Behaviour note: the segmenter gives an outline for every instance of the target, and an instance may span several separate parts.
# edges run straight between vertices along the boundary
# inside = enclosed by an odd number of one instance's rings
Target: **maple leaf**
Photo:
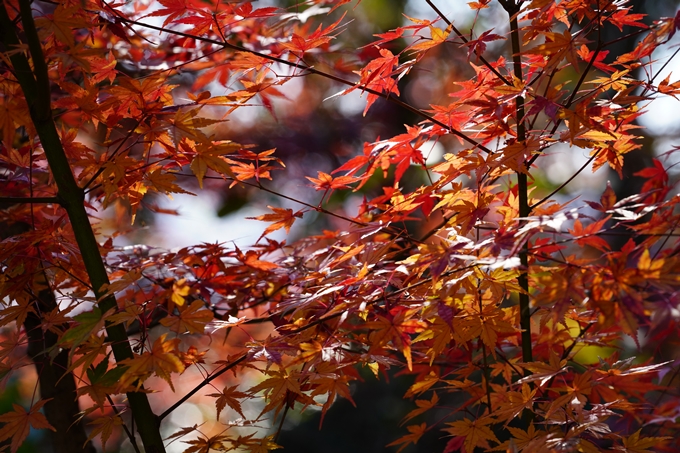
[[[537,437],[538,433],[535,428],[535,424],[531,423],[526,431],[525,430],[508,426],[507,429],[512,434],[514,443],[518,449],[522,449],[526,446],[533,440]]]
[[[340,395],[349,401],[352,405],[356,407],[350,391],[349,382],[355,378],[346,374],[338,375],[326,370],[325,365],[328,370],[336,368],[335,367],[322,361],[319,365],[314,365],[317,373],[326,375],[312,380],[311,384],[315,386],[311,396],[323,395],[327,395],[327,399],[322,408],[322,414],[319,425],[321,427],[326,413],[331,407],[335,400],[337,395]]]
[[[641,428],[630,436],[622,438],[623,446],[615,446],[614,449],[628,453],[653,453],[660,445],[673,438],[669,437],[641,437]]]
[[[246,445],[247,451],[250,453],[269,453],[270,451],[283,448],[275,442],[273,436],[269,436],[259,439]]]
[[[439,399],[435,391],[433,394],[431,400],[417,400],[415,401],[418,408],[411,411],[404,417],[402,424],[421,414],[435,407],[439,400]]]
[[[423,326],[419,321],[408,319],[409,314],[405,311],[401,311],[393,317],[387,317],[378,315],[376,320],[366,323],[366,326],[372,329],[370,336],[371,345],[371,349],[374,350],[384,346],[391,341],[397,349],[401,351],[407,362],[408,369],[412,371],[411,339],[408,334],[411,329],[422,330]]]
[[[277,408],[277,413],[281,409],[283,404],[287,404],[291,397],[302,396],[301,392],[300,383],[298,380],[299,373],[295,372],[288,373],[285,369],[269,372],[270,377],[250,389],[250,392],[254,394],[263,391],[268,401],[261,413],[265,413],[274,408]]]
[[[264,221],[269,222],[274,222],[265,229],[261,236],[262,237],[268,234],[283,228],[285,228],[286,233],[288,233],[296,218],[302,218],[305,211],[298,211],[294,213],[292,209],[272,207],[273,206],[266,206],[270,209],[275,212],[270,214],[266,214],[256,217],[247,217],[247,219]]]
[[[179,356],[186,369],[187,368],[192,365],[200,364],[205,363],[203,358],[208,350],[200,352],[198,350],[195,346],[190,346],[186,353],[180,351]]]
[[[157,169],[152,172],[147,174],[146,177],[149,181],[154,189],[159,192],[165,194],[178,193],[195,195],[183,189],[175,183],[177,177],[171,173],[163,173],[161,169]]]
[[[592,208],[605,212],[614,209],[617,201],[616,194],[612,188],[610,183],[608,180],[607,186],[600,199],[600,203],[589,203]]]
[[[415,395],[419,395],[427,391],[434,385],[439,382],[439,376],[433,371],[425,376],[419,376],[417,381],[406,391],[405,397],[410,397]]]
[[[624,26],[632,26],[641,28],[645,29],[649,27],[645,24],[638,21],[646,16],[646,14],[630,14],[632,7],[618,9],[615,13],[608,16],[607,19],[610,23],[614,25],[622,32]]]
[[[488,4],[490,3],[490,0],[480,0],[479,2],[475,1],[476,2],[469,2],[467,3],[473,11],[474,10],[479,10],[489,8]]]
[[[202,436],[196,439],[188,441],[181,441],[191,446],[182,452],[184,453],[210,453],[214,451],[228,451],[227,446],[223,443],[226,442],[233,441],[233,439],[226,435],[215,435],[217,436],[208,437]],[[196,428],[186,428],[179,433],[181,433],[187,430],[190,432]],[[181,434],[177,433],[181,436],[187,433]]]
[[[163,334],[154,341],[150,351],[143,353],[132,358],[120,361],[119,365],[128,367],[119,381],[124,388],[137,380],[140,384],[152,374],[154,374],[166,381],[174,392],[174,387],[171,378],[171,373],[181,373],[185,368],[179,357],[179,353],[177,347],[180,341],[179,339],[166,340],[167,334]]]
[[[568,230],[576,239],[576,243],[582,246],[589,245],[603,252],[609,250],[610,246],[608,242],[598,235],[605,223],[609,220],[610,216],[607,217],[596,222],[594,222],[585,227],[582,224],[578,218],[575,222],[573,229]]]
[[[148,14],[151,16],[167,16],[163,24],[164,27],[171,23],[176,19],[182,17],[187,11],[187,3],[183,0],[159,0],[159,3],[165,7]]]
[[[398,57],[394,55],[388,49],[380,49],[381,58],[376,58],[370,61],[361,71],[361,80],[356,86],[341,92],[342,96],[362,87],[366,87],[379,92],[388,93],[392,93],[398,96],[400,94],[397,85],[396,80],[392,78],[399,64]],[[378,95],[369,93],[367,97],[367,104],[363,113],[365,117],[368,110],[378,97]],[[405,67],[400,74],[403,75],[409,71]]]
[[[248,394],[236,390],[238,386],[236,385],[230,387],[226,386],[220,393],[214,393],[206,395],[217,399],[215,403],[217,411],[218,420],[221,412],[227,405],[238,413],[241,417],[245,418],[245,415],[243,414],[241,404],[238,399],[246,398]]]
[[[388,447],[393,446],[401,445],[397,452],[400,453],[404,449],[410,444],[416,445],[418,441],[427,430],[427,423],[422,423],[419,425],[412,425],[407,427],[408,432],[410,433],[403,436],[391,443],[387,445]]]
[[[644,193],[650,192],[650,202],[661,200],[665,197],[669,190],[668,184],[669,180],[668,174],[662,163],[657,159],[653,159],[654,167],[649,167],[635,173],[634,175],[648,178],[643,185],[641,192]]]
[[[670,72],[667,77],[657,86],[657,89],[660,93],[672,96],[677,99],[676,95],[680,93],[680,81],[678,81],[671,83],[670,79],[672,75]]]
[[[206,308],[206,304],[201,300],[196,300],[188,306],[180,306],[178,315],[172,314],[165,318],[161,319],[160,323],[178,334],[186,333],[195,334],[203,334],[205,330],[205,326],[214,319],[214,315],[212,311]]]
[[[229,141],[225,142],[215,143],[202,142],[196,143],[187,138],[183,138],[179,145],[181,150],[185,153],[195,155],[191,162],[190,167],[199,182],[199,187],[203,189],[203,180],[209,168],[221,174],[226,175],[236,178],[228,162],[221,156],[234,152],[242,146]]]
[[[60,344],[67,345],[72,348],[81,344],[85,341],[92,335],[100,331],[104,326],[105,320],[112,314],[114,310],[110,310],[106,313],[102,313],[101,309],[95,306],[92,311],[78,314],[73,319],[77,322],[63,334],[60,340]]]
[[[337,21],[324,29],[323,30],[320,24],[317,29],[307,37],[303,37],[293,33],[289,43],[282,43],[283,47],[293,51],[297,51],[300,57],[306,52],[310,50],[326,44],[332,40],[334,36],[329,36],[330,33],[335,30],[344,18],[346,14],[345,12]]]
[[[578,374],[575,376],[571,385],[566,385],[563,387],[553,387],[554,390],[566,390],[566,393],[552,400],[551,404],[544,417],[548,419],[553,413],[567,404],[572,404],[576,401],[581,404],[585,404],[588,400],[587,397],[591,392],[593,384],[591,372],[586,372],[583,374]]]
[[[12,305],[0,311],[0,326],[3,326],[12,322],[16,321],[18,325],[23,325],[26,318],[30,313],[35,313],[32,301],[27,298],[17,300],[16,305]]]
[[[487,43],[492,41],[506,39],[501,36],[496,34],[491,33],[493,29],[484,31],[477,39],[470,40],[464,45],[468,47],[468,59],[473,55],[480,56],[486,51]],[[485,4],[484,8],[487,7]]]
[[[104,406],[108,395],[116,392],[118,381],[125,371],[125,367],[115,367],[110,370],[108,369],[109,361],[108,354],[95,368],[85,368],[90,384],[79,387],[77,391],[79,395],[86,394],[92,398],[100,407]]]
[[[542,362],[532,362],[522,365],[533,373],[519,380],[518,383],[523,383],[535,381],[540,381],[540,385],[541,387],[558,375],[566,371],[567,360],[560,360],[560,357],[555,352],[551,352],[549,361],[548,363]]]
[[[192,286],[188,283],[186,278],[183,278],[176,281],[173,281],[170,298],[171,302],[179,306],[183,306],[186,300],[185,297],[189,295],[192,291]]]
[[[261,260],[257,252],[250,250],[245,253],[244,264],[253,268],[263,271],[269,271],[278,267],[278,265],[272,262]]]
[[[380,40],[371,43],[361,48],[372,46],[378,47],[382,44],[398,39],[403,35],[406,30],[404,27],[400,27],[389,31],[385,33],[377,34],[372,35],[381,38]]]
[[[35,21],[37,26],[45,30],[48,30],[55,34],[54,36],[69,47],[75,47],[74,29],[83,28],[87,28],[87,22],[79,12],[80,8],[76,6],[70,6],[59,3],[51,16],[38,17]]]
[[[313,183],[313,187],[318,191],[325,191],[324,197],[327,193],[330,196],[334,190],[351,188],[350,184],[351,184],[360,180],[360,178],[351,176],[340,176],[335,178],[329,174],[319,171],[318,174],[318,178],[315,178],[307,176],[306,178]]]
[[[98,83],[107,78],[110,84],[115,80],[118,74],[116,67],[117,62],[113,55],[110,51],[105,58],[99,58],[95,57],[90,60],[90,66],[93,74],[92,83]]]
[[[45,416],[39,412],[43,405],[50,400],[40,400],[27,411],[22,406],[12,403],[13,411],[0,415],[0,422],[5,423],[0,430],[0,441],[4,441],[11,438],[10,448],[12,453],[16,453],[19,448],[28,435],[31,428],[36,429],[49,429],[56,432],[56,429],[50,425]]]
[[[448,37],[452,31],[452,27],[450,26],[445,30],[440,29],[431,25],[429,25],[431,36],[431,40],[423,40],[412,45],[407,49],[418,51],[425,51],[430,49],[444,42]]]
[[[579,56],[584,61],[590,63],[592,60],[592,65],[597,68],[609,73],[612,73],[616,71],[616,69],[608,64],[604,63],[604,59],[606,58],[610,51],[603,50],[599,50],[595,55],[595,51],[591,51],[584,43],[577,52]]]
[[[487,451],[491,448],[488,442],[491,441],[500,444],[500,443],[489,426],[493,421],[488,417],[486,418],[473,420],[465,419],[453,422],[447,423],[450,427],[443,430],[455,436],[465,437],[464,445],[467,452],[473,452],[477,446],[486,449]]]
[[[542,55],[549,58],[550,65],[556,65],[565,57],[574,68],[578,68],[576,46],[581,43],[582,39],[578,37],[574,38],[568,30],[564,30],[562,33],[554,32],[544,32],[545,42],[525,51],[528,54],[533,53]]]
[[[124,424],[123,420],[117,415],[107,416],[97,418],[87,424],[94,426],[87,440],[90,441],[99,435],[101,436],[102,448],[104,452],[106,451],[105,446],[108,439],[116,428]]]
[[[328,43],[332,38],[328,36],[311,37],[305,38],[294,33],[293,34],[289,43],[283,43],[282,46],[290,50],[298,52],[300,57],[306,52],[310,50],[320,46]]]

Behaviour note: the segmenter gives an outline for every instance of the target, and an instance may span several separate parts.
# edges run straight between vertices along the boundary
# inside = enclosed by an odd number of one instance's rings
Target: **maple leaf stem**
[[[484,384],[488,408],[489,413],[492,413],[491,390],[490,385],[490,370],[488,364],[487,355],[487,351],[486,346],[480,338],[483,362]]]
[[[144,115],[139,119],[137,120],[135,126],[131,127],[126,136],[122,139],[117,147],[111,155],[107,157],[106,161],[109,162],[114,158],[123,147],[123,146],[132,135],[140,124],[146,119],[146,115]],[[88,188],[97,178],[100,175],[104,172],[106,168],[105,166],[101,166],[90,178],[83,187],[83,190],[87,191]]]
[[[469,41],[455,26],[437,7],[431,0],[426,0],[426,2],[439,16],[456,34],[463,42],[463,43],[467,44]],[[510,81],[497,71],[497,69],[490,64],[482,55],[477,55],[480,61],[506,85],[512,86],[512,82]]]
[[[594,51],[592,56],[587,65],[576,84],[565,106],[567,108],[571,106],[580,88],[581,87],[594,64],[601,50],[601,30],[598,26],[598,43]]]
[[[286,405],[286,406],[280,420],[279,425],[276,432],[274,436],[274,441],[275,443],[278,439],[282,430],[285,420],[286,416],[289,411],[290,407],[290,405]]]
[[[502,349],[497,347],[495,350],[496,353],[501,360],[505,363],[520,377],[524,377],[525,375],[526,374],[519,369],[509,360],[505,354]]]
[[[207,377],[191,390],[157,417],[160,420],[164,419],[196,393],[215,379],[228,371],[245,360],[248,356],[247,353],[243,353],[240,357],[234,360],[218,371]]]
[[[569,184],[581,173],[585,170],[600,153],[603,149],[600,149],[595,153],[575,172],[566,181],[561,184],[556,188],[549,194],[537,202],[531,205],[530,209],[532,210],[544,203],[550,200],[556,194]]]
[[[133,433],[124,422],[121,426],[129,440],[135,452],[136,453],[141,453],[135,437]],[[109,394],[106,394],[106,398],[115,414],[120,417],[120,412],[116,406],[115,403]],[[90,364],[90,369],[94,370],[94,366]]]
[[[100,289],[110,283],[84,203],[84,191],[77,185],[52,117],[50,89],[47,67],[33,17],[30,0],[21,0],[19,4],[23,30],[34,65],[33,71],[24,52],[13,52],[10,58],[16,78],[23,92],[30,110],[30,114],[58,189],[57,197],[68,214],[83,261],[102,312],[106,312],[118,306],[114,295],[105,295]],[[166,451],[157,424],[146,394],[141,392],[129,392],[127,396],[143,443],[148,453],[162,453]],[[124,327],[107,325],[107,333],[113,342],[111,346],[117,361],[125,360],[133,356]],[[15,30],[15,24],[10,19],[4,3],[0,7],[0,27],[2,31],[2,41],[6,49],[18,48],[21,44]]]
[[[531,323],[528,274],[528,245],[525,241],[519,254],[522,270],[518,276],[518,284],[522,290],[519,295],[520,324],[522,331],[521,335],[522,351],[523,362],[533,362],[532,352]],[[511,39],[513,58],[513,66],[514,76],[521,82],[523,77],[519,31],[517,16],[520,6],[510,2],[503,2],[502,5],[510,16]],[[527,173],[530,167],[528,165],[524,171],[517,171],[519,214],[520,219],[526,219],[532,212],[528,202],[528,177]],[[526,141],[524,102],[523,96],[516,96],[515,101],[515,106],[517,122],[517,141],[521,143]]]

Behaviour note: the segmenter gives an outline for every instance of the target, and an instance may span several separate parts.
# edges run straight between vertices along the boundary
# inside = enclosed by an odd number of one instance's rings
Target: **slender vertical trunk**
[[[524,244],[519,254],[522,270],[518,278],[518,283],[522,290],[519,296],[520,322],[522,330],[522,357],[524,362],[533,362],[531,331],[531,320],[528,275],[528,245]],[[522,83],[523,75],[521,63],[521,50],[517,14],[520,8],[514,4],[514,0],[507,0],[503,5],[510,17],[511,38],[514,76]],[[519,214],[520,218],[525,218],[529,216],[531,211],[528,200],[528,168],[527,172],[517,171]],[[517,125],[517,142],[526,143],[524,98],[518,95],[515,99],[515,105]]]
[[[118,305],[114,296],[103,293],[102,288],[110,283],[89,218],[84,205],[84,193],[75,180],[52,117],[49,76],[40,41],[32,15],[30,0],[20,0],[19,4],[23,31],[33,64],[33,70],[24,52],[15,52],[11,54],[10,60],[29,107],[31,118],[39,137],[58,190],[58,198],[67,213],[94,292],[103,313],[114,308]],[[140,387],[141,392],[131,392],[127,394],[128,399],[137,430],[147,453],[161,453],[165,451],[156,416],[151,409],[147,396]],[[134,357],[127,336],[123,325],[111,326],[107,324],[106,328],[116,362]],[[0,31],[5,49],[22,48],[16,33],[15,25],[9,16],[3,2],[0,8]]]
[[[48,331],[43,331],[41,324],[42,320],[39,315],[30,313],[27,317],[24,325],[28,338],[28,354],[34,362],[38,376],[41,398],[50,400],[44,406],[45,417],[56,430],[54,433],[50,432],[54,453],[96,453],[95,448],[87,438],[82,421],[78,420],[80,409],[78,404],[76,386],[73,373],[68,372],[68,350],[61,350],[54,358],[50,357],[48,351],[56,346],[58,338],[55,333]],[[39,291],[35,305],[40,309],[39,313],[50,307],[56,308],[55,298],[48,286]]]

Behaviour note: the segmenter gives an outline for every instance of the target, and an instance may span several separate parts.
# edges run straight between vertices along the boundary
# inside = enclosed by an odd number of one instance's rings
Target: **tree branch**
[[[522,290],[519,294],[520,323],[522,331],[522,355],[524,363],[533,361],[532,354],[531,321],[528,275],[528,244],[525,242],[519,254],[521,265],[523,270],[518,277],[518,283]],[[514,76],[521,82],[523,77],[519,31],[517,16],[519,7],[510,2],[506,2],[503,5],[510,17],[511,38]],[[517,172],[518,188],[519,218],[526,219],[532,212],[528,202],[528,167]],[[526,142],[524,99],[522,95],[515,97],[515,104],[517,127],[517,142],[522,143]]]

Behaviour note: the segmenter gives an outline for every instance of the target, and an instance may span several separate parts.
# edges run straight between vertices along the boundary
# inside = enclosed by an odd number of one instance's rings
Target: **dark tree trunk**
[[[29,313],[23,325],[28,337],[28,355],[34,362],[39,379],[39,391],[42,399],[51,399],[45,405],[43,410],[48,421],[57,431],[47,430],[54,453],[96,453],[94,446],[87,438],[83,423],[79,418],[80,409],[78,404],[75,380],[73,373],[68,371],[68,350],[60,350],[52,360],[50,353],[57,345],[57,335],[49,331],[43,331],[41,315],[57,308],[56,299],[47,282],[44,273],[35,280],[41,280],[38,288],[27,288],[27,293],[36,295],[33,305],[35,313]],[[0,238],[16,235],[29,230],[30,225],[19,222],[11,225],[0,224]]]

